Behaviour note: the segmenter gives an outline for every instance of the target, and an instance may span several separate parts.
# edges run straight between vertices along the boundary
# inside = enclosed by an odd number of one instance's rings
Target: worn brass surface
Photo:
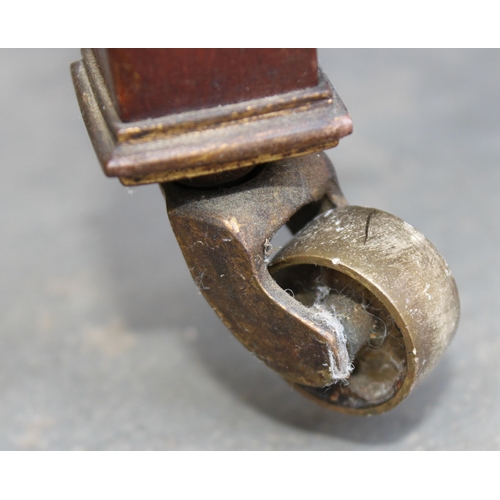
[[[352,132],[352,121],[346,109],[324,74],[320,70],[318,86],[269,97],[195,111],[191,111],[135,122],[122,122],[115,109],[92,51],[87,49],[82,51],[83,60],[72,64],[72,73],[80,108],[96,153],[106,175],[119,177],[123,184],[129,185],[171,181],[218,173],[330,148],[338,144],[339,139]]]
[[[163,185],[170,221],[193,277],[205,297],[233,334],[252,352],[288,380],[310,386],[322,387],[332,382],[330,359],[339,347],[330,331],[316,323],[312,312],[282,289],[270,275],[267,269],[269,257],[269,243],[274,233],[302,207],[310,203],[324,199],[323,209],[346,204],[338,187],[332,165],[324,152],[292,159],[280,161],[267,166],[245,183],[227,189],[197,190],[171,183]]]
[[[401,219],[382,211],[364,207],[349,206],[326,212],[314,220],[282,250],[274,257],[270,271],[282,286],[293,290],[297,299],[309,305],[322,294],[321,305],[343,323],[354,368],[347,383],[336,383],[326,390],[298,388],[323,402],[349,412],[376,413],[388,410],[404,399],[417,382],[434,366],[450,341],[458,325],[459,303],[457,288],[447,264],[430,242],[419,232]]]
[[[348,206],[339,188],[333,168],[325,154],[321,153],[277,162],[266,166],[251,179],[235,187],[206,190],[196,190],[170,183],[163,186],[171,223],[193,277],[205,297],[226,325],[245,346],[303,393],[332,408],[351,413],[370,414],[388,410],[400,402],[438,359],[457,328],[459,309],[457,289],[446,263],[431,244],[416,230],[396,217],[378,210]],[[271,237],[285,222],[295,231],[306,225],[274,258],[269,269]]]

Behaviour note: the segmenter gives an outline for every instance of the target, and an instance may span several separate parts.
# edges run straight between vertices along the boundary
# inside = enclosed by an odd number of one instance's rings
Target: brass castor
[[[351,413],[372,414],[389,410],[404,399],[422,376],[434,365],[449,342],[458,324],[459,303],[456,285],[444,260],[424,236],[399,218],[378,210],[348,205],[340,190],[333,167],[327,156],[321,153],[271,163],[245,181],[233,187],[198,190],[175,184],[163,184],[171,223],[192,274],[201,291],[225,324],[246,347],[304,394],[333,409]],[[270,239],[286,223],[297,234],[278,254],[270,255]]]

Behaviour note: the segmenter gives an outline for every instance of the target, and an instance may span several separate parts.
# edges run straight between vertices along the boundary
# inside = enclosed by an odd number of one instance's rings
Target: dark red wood
[[[95,54],[117,110],[123,121],[132,121],[163,116],[184,111],[200,109],[274,95],[318,85],[318,70],[316,49],[95,49]]]

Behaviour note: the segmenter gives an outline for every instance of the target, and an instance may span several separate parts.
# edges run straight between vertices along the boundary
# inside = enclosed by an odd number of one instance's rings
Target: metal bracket
[[[246,347],[287,380],[311,386],[321,387],[333,382],[330,366],[331,353],[338,349],[331,332],[316,323],[311,312],[282,289],[270,275],[268,269],[268,245],[275,232],[289,220],[301,207],[325,199],[325,208],[346,205],[338,186],[333,169],[326,155],[320,153],[289,160],[283,160],[268,166],[250,180],[234,187],[208,190],[197,190],[174,184],[163,184],[162,188],[166,197],[169,218],[193,278],[206,298],[225,324]]]

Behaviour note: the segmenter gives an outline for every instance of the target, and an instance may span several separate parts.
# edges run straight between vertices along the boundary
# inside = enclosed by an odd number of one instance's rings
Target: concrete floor
[[[0,187],[0,296],[0,449],[298,449],[333,450],[500,449],[500,338],[495,317],[499,307],[500,269],[500,233],[498,229],[500,174],[500,52],[464,50],[372,51],[321,50],[320,61],[354,118],[355,132],[329,153],[336,166],[343,190],[351,203],[380,208],[401,217],[423,232],[443,254],[455,275],[461,295],[462,315],[458,334],[436,369],[399,407],[384,415],[370,418],[352,417],[327,411],[304,399],[248,352],[227,331],[197,291],[170,229],[160,191],[155,185],[128,190],[102,175],[79,113],[69,73],[69,63],[80,58],[78,50],[4,51],[0,51],[0,163],[3,175]]]

